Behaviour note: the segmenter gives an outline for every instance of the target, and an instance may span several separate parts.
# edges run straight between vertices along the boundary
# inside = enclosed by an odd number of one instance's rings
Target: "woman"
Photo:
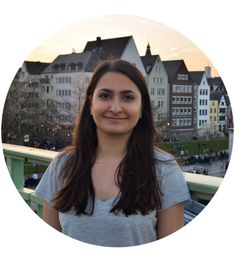
[[[146,83],[141,73],[131,64],[122,60],[118,60],[111,62],[106,62],[98,66],[88,87],[84,104],[78,122],[75,127],[73,146],[65,150],[65,152],[54,159],[48,168],[35,192],[40,197],[44,198],[43,218],[48,224],[67,235],[84,242],[106,246],[131,246],[151,242],[164,237],[176,231],[184,225],[184,212],[183,201],[189,199],[189,193],[184,179],[181,170],[172,156],[154,147],[157,137],[154,127],[150,100]]]

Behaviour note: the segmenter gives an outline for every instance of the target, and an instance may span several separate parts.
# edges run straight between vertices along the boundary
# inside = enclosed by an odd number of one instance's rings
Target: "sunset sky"
[[[93,18],[87,19],[64,28],[49,38],[40,45],[36,47],[34,51],[25,59],[33,61],[51,62],[60,54],[66,54],[71,53],[74,48],[76,52],[82,52],[87,41],[94,41],[98,35],[103,39],[127,36],[132,35],[140,55],[144,55],[145,53],[147,44],[150,44],[152,54],[159,54],[162,60],[167,60],[184,59],[189,71],[197,71],[204,70],[204,67],[208,65],[212,67],[212,76],[219,76],[217,70],[206,56],[196,45],[183,35],[177,31],[153,20],[128,15],[124,16],[116,15],[110,16],[100,16]]]

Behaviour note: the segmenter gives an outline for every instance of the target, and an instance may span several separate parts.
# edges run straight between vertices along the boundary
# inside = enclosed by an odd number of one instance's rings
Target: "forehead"
[[[135,92],[140,92],[137,86],[136,85],[130,78],[123,74],[118,72],[107,72],[109,73],[105,73],[99,80],[96,87],[96,90],[99,90],[103,88],[115,91],[131,90]]]

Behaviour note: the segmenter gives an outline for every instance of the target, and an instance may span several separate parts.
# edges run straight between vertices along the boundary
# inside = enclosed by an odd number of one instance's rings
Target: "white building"
[[[147,82],[151,101],[154,112],[155,120],[157,123],[157,125],[161,125],[161,124],[169,122],[169,94],[168,77],[166,71],[159,55],[152,55],[151,52],[149,44],[148,44],[145,56],[141,56],[141,59],[144,65],[146,73],[147,73]]]
[[[37,116],[37,121],[44,121],[47,119],[43,113],[45,109],[42,108],[42,101],[41,96],[42,98],[41,83],[41,75],[45,69],[49,66],[50,63],[46,63],[37,61],[36,62],[30,61],[24,61],[21,68],[19,72],[18,90],[19,96],[19,102],[21,102],[16,111],[20,111],[21,120],[20,121],[19,126],[22,133],[31,131],[33,133],[37,133],[39,128],[35,124],[35,116]]]
[[[90,80],[93,74],[94,69],[96,65],[104,60],[121,59],[128,61],[136,66],[146,78],[146,73],[138,52],[138,51],[132,36],[116,38],[102,40],[99,36],[95,41],[88,41],[82,53],[74,53],[63,55],[59,55],[47,68],[43,73],[44,84],[42,84],[42,89],[44,93],[44,104],[47,105],[52,100],[57,103],[57,108],[59,112],[56,118],[59,125],[67,126],[71,126],[77,113],[80,108],[82,100],[83,100],[85,91]]]
[[[195,104],[194,107],[195,109],[196,127],[198,134],[199,137],[202,137],[209,133],[210,125],[210,115],[209,111],[210,107],[210,87],[208,83],[206,73],[203,71],[191,71],[190,74],[195,84],[194,85],[194,100]]]
[[[63,55],[59,55],[46,69],[43,73],[43,78],[42,89],[44,93],[44,104],[46,105],[52,100],[57,103],[57,108],[58,112],[56,117],[58,124],[66,126],[71,126],[74,120],[75,116],[80,108],[85,91],[93,73],[94,68],[100,60],[95,52],[84,52],[82,53],[74,53]]]

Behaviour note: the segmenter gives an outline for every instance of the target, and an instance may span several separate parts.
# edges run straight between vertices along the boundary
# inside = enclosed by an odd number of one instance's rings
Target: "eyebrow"
[[[112,90],[105,88],[101,88],[99,91],[99,92],[104,91],[104,92],[113,93],[113,90]],[[120,92],[123,93],[134,93],[135,95],[135,92],[131,90],[124,90]]]

